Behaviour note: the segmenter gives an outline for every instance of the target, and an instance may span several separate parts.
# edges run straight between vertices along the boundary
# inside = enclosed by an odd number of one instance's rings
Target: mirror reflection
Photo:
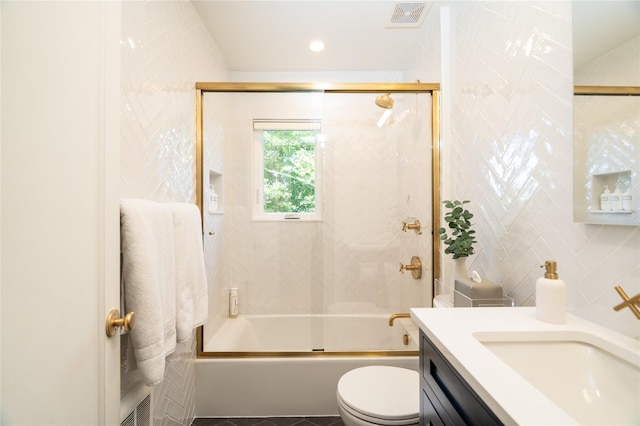
[[[574,70],[574,176],[574,221],[591,224],[640,225],[640,187],[639,183],[640,165],[640,1],[616,1],[573,2]]]

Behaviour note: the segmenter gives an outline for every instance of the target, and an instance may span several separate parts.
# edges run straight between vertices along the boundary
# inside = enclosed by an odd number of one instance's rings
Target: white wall
[[[571,17],[570,1],[553,2],[452,2],[448,4],[449,23],[443,21],[441,45],[450,45],[449,62],[443,52],[443,149],[445,158],[443,198],[470,199],[470,208],[475,215],[479,243],[475,254],[468,263],[469,269],[476,269],[484,276],[503,283],[505,290],[521,305],[535,305],[535,280],[542,275],[539,266],[546,260],[558,260],[560,277],[567,283],[569,311],[634,337],[640,337],[640,326],[631,311],[614,312],[612,307],[620,302],[613,286],[622,285],[630,295],[640,292],[640,229],[636,227],[596,226],[573,223],[572,184],[572,90],[573,85]],[[415,69],[436,73],[434,66],[425,56],[416,59]]]
[[[227,65],[189,1],[162,1],[140,2],[123,2],[122,11],[121,174],[120,197],[144,198],[158,201],[195,202],[195,81],[228,81]],[[195,412],[193,363],[195,348],[195,338],[185,344],[179,344],[174,354],[168,358],[164,381],[154,389],[154,424],[190,424]]]

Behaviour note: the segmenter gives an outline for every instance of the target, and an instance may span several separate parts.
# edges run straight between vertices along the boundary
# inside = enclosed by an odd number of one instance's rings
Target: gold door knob
[[[113,337],[116,333],[118,327],[123,327],[125,331],[129,331],[133,329],[135,324],[135,313],[131,312],[127,313],[123,319],[120,316],[119,310],[113,308],[108,314],[106,320],[105,330],[108,337]]]

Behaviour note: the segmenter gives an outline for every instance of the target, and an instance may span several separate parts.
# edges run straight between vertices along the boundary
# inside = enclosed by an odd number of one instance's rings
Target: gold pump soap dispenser
[[[543,278],[539,278],[536,283],[536,316],[538,320],[549,323],[556,324],[564,324],[566,321],[566,287],[564,282],[559,279],[556,271],[557,265],[555,261],[547,261],[540,268],[544,267],[546,271]]]

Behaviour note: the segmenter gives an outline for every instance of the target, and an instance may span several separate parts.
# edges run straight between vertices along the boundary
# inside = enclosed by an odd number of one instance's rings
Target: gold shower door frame
[[[439,234],[433,231],[440,227],[440,140],[439,133],[440,113],[440,83],[266,83],[244,82],[196,82],[196,202],[201,212],[201,219],[204,226],[203,198],[204,200],[203,174],[203,92],[309,92],[344,93],[431,93],[432,99],[431,121],[432,127],[432,262],[433,274],[431,286],[433,296],[435,279],[440,279],[440,263],[441,259]],[[317,352],[203,352],[203,334],[202,326],[197,329],[197,358],[252,357],[317,357],[340,356],[416,356],[418,351]]]

